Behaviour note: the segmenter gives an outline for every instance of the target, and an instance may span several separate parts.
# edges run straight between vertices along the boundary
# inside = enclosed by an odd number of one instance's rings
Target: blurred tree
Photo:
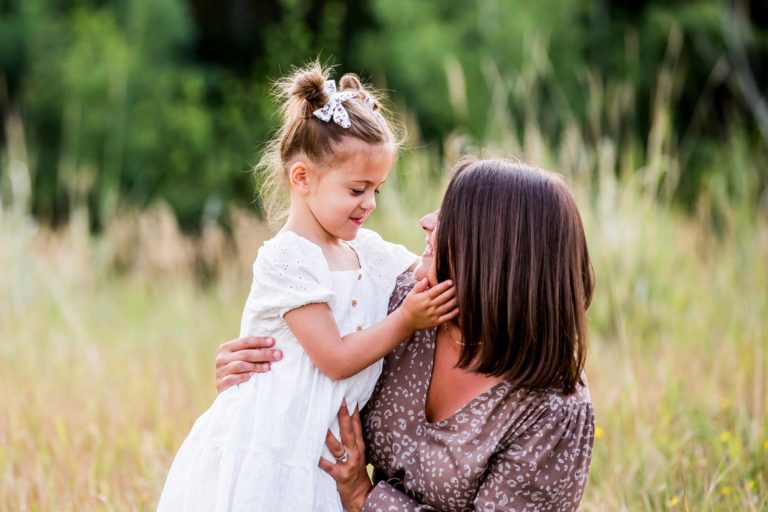
[[[765,85],[768,81],[768,7],[765,2],[705,0],[685,1],[542,0],[536,3],[519,0],[422,1],[404,0],[188,0],[1,0],[0,5],[0,112],[5,123],[0,134],[0,152],[10,154],[5,125],[19,118],[26,137],[12,139],[29,146],[12,154],[28,154],[33,214],[48,223],[65,220],[71,207],[88,205],[96,226],[116,213],[121,202],[142,206],[159,197],[169,201],[187,228],[198,227],[201,216],[218,217],[227,201],[253,202],[254,188],[248,170],[275,123],[269,81],[314,57],[338,64],[340,72],[355,71],[394,91],[395,102],[414,114],[425,143],[440,143],[452,133],[466,134],[479,144],[498,137],[501,116],[520,137],[532,121],[555,148],[565,127],[577,123],[593,145],[607,134],[621,144],[643,153],[657,112],[661,82],[668,85],[665,102],[672,140],[684,166],[671,189],[684,204],[693,205],[702,186],[716,173],[733,191],[740,187],[739,168],[719,165],[717,154],[739,137],[747,153],[765,147],[768,128]],[[764,191],[768,178],[763,171],[752,188]]]

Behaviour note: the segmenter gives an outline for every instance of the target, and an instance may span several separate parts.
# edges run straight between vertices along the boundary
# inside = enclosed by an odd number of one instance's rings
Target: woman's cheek
[[[418,281],[426,277],[427,272],[424,268],[424,267],[423,263],[420,263],[420,264],[416,266],[413,272],[414,276],[414,278]]]

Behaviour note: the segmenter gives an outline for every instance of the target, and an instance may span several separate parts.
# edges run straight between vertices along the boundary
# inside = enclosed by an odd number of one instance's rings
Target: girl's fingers
[[[341,443],[344,447],[348,447],[349,450],[353,450],[356,448],[355,435],[352,419],[351,418],[346,403],[343,403],[338,413],[338,418],[340,429],[341,439]]]
[[[450,280],[446,280],[446,281],[439,283],[427,291],[428,297],[434,300],[434,299],[453,287],[453,282]]]
[[[437,325],[440,325],[455,318],[459,314],[459,310],[460,309],[456,308],[454,310],[440,317],[437,322]]]
[[[428,284],[428,280],[425,278],[416,283],[412,289],[413,294],[414,293],[419,293],[423,292],[427,290]]]
[[[454,297],[447,302],[441,305],[436,308],[436,312],[440,315],[446,314],[456,308],[457,308],[457,299]]]
[[[441,305],[455,298],[456,294],[455,293],[455,288],[452,287],[448,290],[444,292],[437,297],[431,300],[434,304]]]

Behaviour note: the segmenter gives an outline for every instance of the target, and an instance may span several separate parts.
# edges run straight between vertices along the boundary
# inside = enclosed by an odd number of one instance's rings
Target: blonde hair
[[[302,153],[315,163],[326,163],[338,156],[340,143],[347,137],[355,138],[370,144],[391,144],[396,149],[399,144],[391,122],[386,119],[377,91],[365,87],[356,74],[344,74],[339,81],[339,91],[359,91],[358,96],[344,102],[343,106],[349,116],[350,126],[345,129],[332,120],[326,122],[314,116],[312,112],[323,107],[330,99],[324,88],[325,81],[329,80],[330,68],[325,68],[315,61],[302,68],[298,68],[275,83],[274,93],[281,106],[279,112],[282,119],[282,125],[274,137],[268,142],[260,160],[254,169],[257,181],[261,182],[262,208],[269,222],[278,222],[284,218],[288,204],[286,164],[294,156]]]

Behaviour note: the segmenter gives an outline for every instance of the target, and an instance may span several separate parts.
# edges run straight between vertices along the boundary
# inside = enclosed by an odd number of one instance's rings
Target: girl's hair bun
[[[360,92],[360,99],[369,101],[372,109],[375,110],[380,110],[381,106],[377,97],[365,88],[365,87],[357,75],[353,73],[344,74],[339,81],[340,90],[355,90]]]
[[[324,69],[316,61],[305,68],[299,69],[289,76],[280,81],[279,86],[283,95],[289,103],[293,103],[304,104],[305,110],[310,112],[325,105],[329,99],[324,90],[324,84],[328,76],[328,72]]]
[[[363,92],[365,89],[362,83],[357,75],[353,73],[348,73],[343,75],[339,81],[340,89],[343,90],[357,90]]]

